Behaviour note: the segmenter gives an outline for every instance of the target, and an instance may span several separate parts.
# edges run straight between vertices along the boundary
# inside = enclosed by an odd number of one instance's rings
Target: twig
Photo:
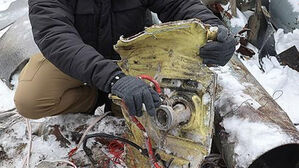
[[[27,157],[27,168],[31,167],[30,166],[30,158],[32,146],[32,130],[31,125],[29,119],[26,119],[26,121],[29,137],[29,145]]]
[[[32,146],[32,130],[31,125],[29,121],[29,119],[25,118],[26,123],[27,127],[28,134],[29,136],[29,140],[27,144],[28,148],[27,158],[26,156],[23,161],[23,166],[21,167],[24,167],[26,163],[26,168],[30,168],[30,158]]]
[[[43,162],[48,162],[53,163],[57,162],[61,163],[65,163],[70,164],[73,168],[77,168],[77,166],[73,163],[69,161],[65,160],[53,160],[55,161],[48,160],[44,160],[38,163],[37,164],[37,165]]]

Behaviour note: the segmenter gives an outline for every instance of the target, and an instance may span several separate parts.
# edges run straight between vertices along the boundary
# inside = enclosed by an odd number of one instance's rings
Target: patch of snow
[[[211,97],[209,93],[205,93],[202,98],[202,101],[204,105],[206,105],[211,102]]]
[[[230,69],[227,65],[223,67],[217,67],[211,68],[218,76],[218,83],[222,88],[221,94],[220,97],[222,98],[215,102],[215,105],[219,107],[227,103],[227,99],[228,100],[232,101],[232,106],[230,107],[228,106],[226,107],[231,109],[222,110],[223,114],[219,114],[223,116],[226,115],[226,112],[229,112],[235,109],[236,109],[244,103],[250,101],[252,107],[256,109],[257,109],[261,106],[259,103],[252,99],[252,97],[244,93],[245,88],[243,84],[238,81],[232,74]],[[245,86],[249,84],[245,83]]]
[[[4,32],[8,32],[7,31],[10,27],[11,26],[7,26],[7,27],[1,30],[0,33],[0,38],[6,33]]]
[[[247,19],[245,15],[238,9],[237,10],[237,16],[232,18],[231,21],[231,26],[234,27],[243,27],[241,28],[245,27],[246,23],[247,25]]]
[[[262,72],[259,67],[258,54],[255,54],[251,59],[245,61],[241,60],[250,72],[266,90],[276,101],[283,109],[294,123],[299,123],[299,112],[298,114],[299,105],[298,100],[299,102],[299,72],[292,69],[287,66],[283,66],[277,61],[276,57],[263,58],[265,73]],[[274,35],[276,48],[276,51],[278,54],[295,45],[299,51],[299,29],[296,29],[291,33],[284,34],[283,29],[279,29]],[[251,48],[256,53],[259,51],[253,46],[249,44],[249,48]],[[298,0],[288,0],[293,2],[292,4],[298,3],[296,4],[299,9]],[[247,22],[247,18],[242,17],[244,20],[241,22]],[[227,10],[228,6],[223,7]],[[299,126],[296,127],[299,129]]]
[[[293,9],[293,12],[299,12],[299,1],[297,0],[288,0],[288,2],[292,5]]]
[[[10,90],[5,84],[5,83],[0,80],[0,110],[1,111],[7,110],[12,108],[15,107],[13,99],[14,97],[15,90]],[[15,85],[17,83],[17,79],[16,81],[18,75],[14,75],[12,80]]]
[[[259,68],[258,53],[250,59],[245,61],[241,60],[243,63],[254,76],[258,81],[266,90],[269,94],[275,96],[273,97],[276,101],[288,115],[293,123],[299,123],[299,88],[299,72],[296,71],[287,66],[282,66],[275,57],[263,58],[263,67],[266,72],[262,72]],[[276,47],[276,51],[279,53],[290,47],[294,45],[299,49],[299,31],[297,28],[293,33],[283,34],[283,29],[279,29],[278,33],[275,33]],[[250,45],[248,46],[257,53],[259,52],[254,46]]]
[[[227,25],[230,30],[233,34],[236,34],[244,28],[247,23],[247,19],[245,15],[237,8],[236,11],[237,9],[237,15],[235,18],[234,16],[230,19],[229,19],[226,17],[224,17],[225,22],[227,22]],[[221,5],[225,11],[229,13],[230,14],[232,13],[230,7],[230,3],[227,3],[227,5]]]
[[[244,11],[243,13],[246,18],[246,23],[247,21],[250,17],[250,16],[254,15],[254,11],[253,11],[247,10],[249,11]]]
[[[0,0],[0,11],[3,11],[9,8],[10,4],[15,1],[17,0]]]
[[[292,32],[285,34],[283,29],[278,29],[276,33],[274,34],[276,49],[276,51],[278,54],[293,46],[296,46],[297,50],[299,50],[299,29],[296,29]],[[299,9],[299,4],[298,7]]]
[[[32,150],[30,160],[31,167],[36,167],[37,164],[44,160],[48,160],[52,161],[59,160],[68,160],[68,152],[77,145],[74,141],[74,132],[82,134],[86,125],[87,125],[98,116],[82,114],[68,114],[66,115],[62,115],[44,118],[39,120],[31,120],[33,135]],[[8,157],[0,162],[0,167],[22,167],[24,158],[27,154],[28,148],[27,144],[28,140],[28,134],[24,120],[12,125],[5,130],[5,134],[0,134],[0,145],[7,156]],[[121,135],[124,133],[125,127],[123,127],[123,119],[119,119],[109,116],[108,116],[94,126],[88,134],[103,132],[115,135]],[[61,146],[61,141],[57,140],[56,136],[49,131],[57,125],[64,138],[71,143]],[[81,146],[74,156],[73,159],[78,159],[84,163],[89,163],[88,159],[83,151]],[[88,144],[92,141],[94,142],[94,140],[90,140]]]
[[[265,152],[273,148],[273,146],[278,146],[292,142],[292,138],[287,135],[288,134],[283,133],[279,127],[274,125],[266,125],[262,123],[257,123],[249,121],[246,119],[242,119],[234,116],[232,117],[224,119],[221,124],[225,128],[226,132],[230,134],[229,138],[229,142],[236,143],[235,150],[236,156],[235,154],[236,159],[237,167],[248,167],[253,161],[255,159]],[[251,138],[251,140],[248,140],[249,137],[260,137],[258,138]]]

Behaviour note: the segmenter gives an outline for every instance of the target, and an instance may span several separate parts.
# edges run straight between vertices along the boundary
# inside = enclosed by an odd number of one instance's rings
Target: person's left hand
[[[229,61],[233,54],[234,53],[237,42],[233,35],[231,35],[228,29],[222,25],[219,25],[218,28],[217,40],[209,42],[204,46],[200,48],[200,57],[203,58],[203,63],[208,65],[212,64],[213,65],[219,65],[223,66]]]

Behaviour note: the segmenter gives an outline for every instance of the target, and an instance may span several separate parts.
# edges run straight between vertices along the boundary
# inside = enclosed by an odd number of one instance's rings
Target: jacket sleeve
[[[206,6],[202,4],[200,0],[140,0],[142,3],[152,11],[158,14],[159,19],[163,22],[181,20],[196,18],[200,19],[203,22],[215,26],[224,24],[206,7]]]
[[[121,72],[120,67],[110,60],[106,59],[92,47],[84,43],[81,38],[74,25],[74,0],[29,0],[29,16],[32,27],[33,36],[36,43],[44,56],[59,69],[65,73],[77,79],[90,85],[96,86],[99,89],[105,91],[110,91],[105,88],[106,84],[111,77]]]

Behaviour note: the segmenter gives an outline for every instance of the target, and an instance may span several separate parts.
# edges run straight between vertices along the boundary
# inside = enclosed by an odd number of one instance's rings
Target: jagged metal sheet
[[[25,14],[28,13],[28,0],[17,0],[13,2],[12,2],[8,9],[0,12],[0,30],[1,30],[10,25]]]
[[[0,40],[0,79],[3,81],[11,88],[10,80],[13,73],[24,65],[32,55],[40,52],[33,39],[30,22],[27,14],[17,20],[2,37]]]

